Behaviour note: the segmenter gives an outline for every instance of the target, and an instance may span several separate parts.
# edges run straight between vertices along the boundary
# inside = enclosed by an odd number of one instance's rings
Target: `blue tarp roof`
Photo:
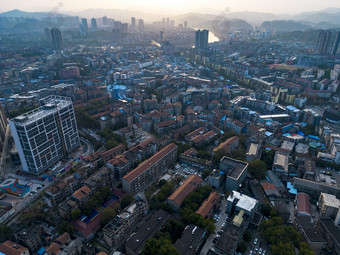
[[[320,140],[320,138],[316,136],[310,135],[307,136],[310,138],[316,140]]]
[[[306,136],[303,132],[299,130],[298,132],[297,130],[297,134],[298,134],[305,137]]]
[[[289,191],[289,193],[294,194],[296,195],[297,193],[297,189],[295,189],[291,183],[292,182],[287,182],[287,188]]]
[[[41,248],[37,251],[37,254],[39,255],[43,255],[45,253],[45,249],[43,247]],[[0,254],[2,254],[1,252]]]

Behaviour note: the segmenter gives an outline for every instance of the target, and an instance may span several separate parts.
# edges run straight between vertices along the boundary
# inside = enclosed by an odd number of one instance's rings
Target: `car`
[[[218,230],[218,234],[220,234],[220,236],[223,232],[221,229],[219,232]]]
[[[265,255],[266,254],[266,250],[263,250],[262,254]]]
[[[255,251],[257,254],[258,250],[258,247],[255,247]]]
[[[259,249],[259,254],[262,254],[262,248]]]
[[[256,245],[258,241],[257,237],[256,239],[255,237],[254,244],[255,245]]]

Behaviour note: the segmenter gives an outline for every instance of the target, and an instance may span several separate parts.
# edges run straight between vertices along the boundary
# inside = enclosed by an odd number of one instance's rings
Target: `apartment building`
[[[175,163],[177,159],[177,147],[175,144],[171,143],[153,156],[147,160],[143,162],[137,167],[132,171],[123,177],[122,182],[124,191],[132,193],[136,193],[148,184],[155,180],[158,177],[165,171],[167,167],[169,167]]]
[[[38,175],[52,166],[66,155],[79,146],[79,136],[72,102],[70,98],[55,96],[50,96],[40,100],[40,107],[10,120],[9,123],[12,133],[19,155],[23,167],[23,171]]]

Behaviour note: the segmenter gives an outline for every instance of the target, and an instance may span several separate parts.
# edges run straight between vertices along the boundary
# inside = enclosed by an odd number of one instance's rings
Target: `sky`
[[[159,14],[180,14],[190,12],[213,13],[217,14],[227,7],[231,12],[246,11],[269,12],[277,14],[293,14],[310,11],[318,11],[326,8],[333,7],[340,8],[340,0],[166,0],[168,1],[160,0],[61,0],[57,1],[51,0],[0,0],[0,11],[6,11],[14,9],[18,9],[28,11],[49,11],[55,7],[59,6],[60,11],[79,11],[90,8],[125,9],[138,10],[150,12],[156,12]]]

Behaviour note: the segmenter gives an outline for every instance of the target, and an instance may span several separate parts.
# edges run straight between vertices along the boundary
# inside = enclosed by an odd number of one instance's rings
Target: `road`
[[[86,145],[87,149],[87,151],[83,153],[86,154],[83,156],[86,156],[94,152],[94,148],[92,144],[93,143],[91,143],[85,139],[81,138],[80,137],[80,142]]]
[[[210,248],[214,246],[213,241],[213,240],[216,236],[217,232],[221,230],[222,225],[226,220],[228,215],[225,213],[226,203],[227,202],[226,199],[223,199],[222,201],[219,209],[221,210],[220,215],[220,219],[215,223],[216,229],[215,228],[215,233],[210,235],[207,239],[205,244],[201,251],[200,255],[206,255],[208,252]]]

